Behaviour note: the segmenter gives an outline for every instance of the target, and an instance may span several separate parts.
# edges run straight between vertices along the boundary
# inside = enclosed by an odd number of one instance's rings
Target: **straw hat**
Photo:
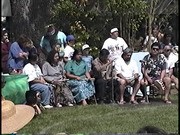
[[[17,131],[26,125],[33,117],[35,113],[35,109],[30,106],[26,105],[14,105],[14,103],[8,100],[2,100],[1,103],[1,108],[2,106],[1,112],[2,110],[1,115],[2,123],[1,128],[2,132],[0,133],[5,134],[9,134]]]

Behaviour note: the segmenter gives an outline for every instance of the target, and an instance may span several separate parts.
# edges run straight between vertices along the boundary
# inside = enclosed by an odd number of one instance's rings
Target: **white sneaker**
[[[56,107],[62,108],[61,107],[63,106],[59,103],[57,103]]]
[[[68,104],[69,107],[75,106],[73,104],[69,103]]]
[[[49,105],[45,105],[44,108],[46,109],[50,109],[54,107],[50,105]]]

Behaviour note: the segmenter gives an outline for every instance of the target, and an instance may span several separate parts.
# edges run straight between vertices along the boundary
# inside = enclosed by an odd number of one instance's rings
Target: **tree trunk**
[[[51,16],[50,12],[50,8],[52,5],[54,1],[55,0],[13,0],[11,1],[12,9],[12,23],[11,29],[13,40],[17,40],[18,37],[22,34],[24,34],[31,38],[34,42],[35,45],[39,45],[41,37],[42,37],[45,32],[45,31],[44,27],[50,23]]]

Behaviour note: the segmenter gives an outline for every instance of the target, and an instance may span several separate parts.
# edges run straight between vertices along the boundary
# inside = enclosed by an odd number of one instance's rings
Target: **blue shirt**
[[[82,56],[82,60],[87,64],[88,70],[88,71],[92,71],[91,70],[92,65],[93,57],[90,55],[86,56]]]
[[[22,69],[24,65],[25,60],[21,58],[19,58],[19,53],[24,52],[26,52],[21,49],[23,48],[20,48],[19,44],[16,42],[15,42],[11,44],[8,57],[8,67],[11,69]]]
[[[57,41],[57,42],[61,44],[63,49],[64,49],[64,47],[66,43],[66,36],[63,32],[59,31],[58,32],[56,37]],[[49,40],[45,39],[43,35],[43,37],[41,39],[40,45],[41,47],[46,49],[47,52],[49,52],[53,49],[52,48],[50,44]]]

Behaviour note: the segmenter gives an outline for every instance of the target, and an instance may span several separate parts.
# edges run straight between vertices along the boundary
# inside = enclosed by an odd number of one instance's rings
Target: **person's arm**
[[[136,62],[135,60],[133,66],[134,64],[134,69],[133,67],[134,71],[134,78],[138,80],[139,78],[139,74],[138,67]]]
[[[72,70],[71,66],[72,68],[72,60],[71,60],[67,62],[64,68],[65,70],[65,74],[68,79],[74,79],[81,80],[81,78],[80,77],[75,75],[71,73],[71,68]]]
[[[18,59],[18,58],[22,59],[26,59],[28,55],[28,53],[22,51],[22,50],[18,44],[16,43],[15,43],[11,45],[10,50],[11,53],[13,57]]]
[[[53,76],[49,76],[48,71],[49,63],[45,62],[42,67],[42,70],[43,76],[45,80],[46,81],[50,83],[52,83],[54,79],[54,77]]]
[[[144,77],[151,85],[153,83],[152,79],[151,79],[148,74],[148,70],[147,67],[144,71]]]
[[[82,79],[78,76],[74,75],[69,72],[64,73],[66,74],[67,78],[79,80],[80,80]]]
[[[143,44],[145,46],[147,46],[147,41],[148,43],[149,36],[146,36],[146,37]]]
[[[48,54],[48,53],[46,49],[45,48],[46,44],[45,43],[44,35],[41,39],[40,44],[41,49],[45,56],[46,55]]]
[[[97,62],[93,61],[92,64],[93,64],[93,68],[95,68],[98,72],[103,70],[107,68],[106,67],[112,63],[114,61],[109,60],[106,64],[102,65]]]
[[[175,69],[171,68],[170,67],[169,74],[168,74],[170,78],[173,74],[173,70]]]
[[[123,49],[124,51],[128,46],[124,39],[122,37]]]
[[[164,63],[163,61],[162,69],[160,70],[162,70],[160,76],[161,81],[165,76],[166,72],[166,67],[167,63],[166,63],[165,59],[163,59]]]

